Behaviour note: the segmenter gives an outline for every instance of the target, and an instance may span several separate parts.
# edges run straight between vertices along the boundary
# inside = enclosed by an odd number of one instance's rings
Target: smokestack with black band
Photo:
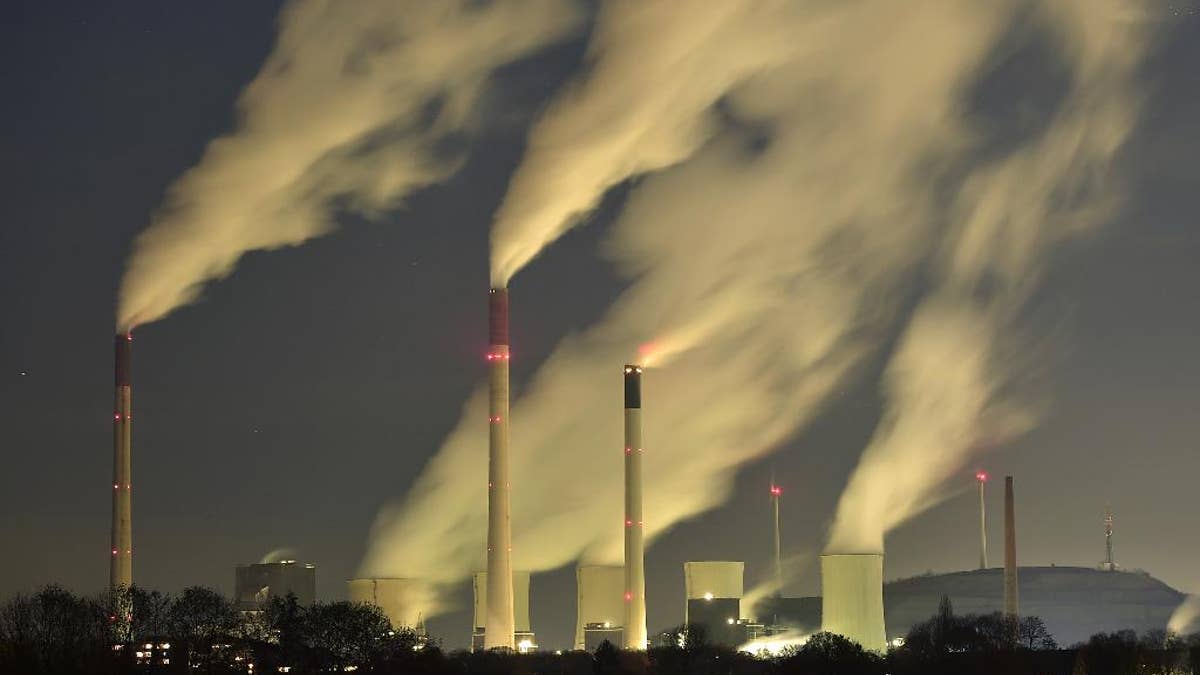
[[[110,586],[114,590],[132,587],[131,482],[131,352],[132,333],[127,333],[115,335],[115,397],[113,421],[113,463]]]
[[[1018,577],[1016,553],[1015,530],[1014,499],[1013,476],[1006,476],[1005,481],[1005,558],[1004,581],[1004,611],[1006,616],[1014,619],[1019,615],[1018,600]]]
[[[487,588],[487,608],[484,645],[486,649],[500,648],[513,650],[515,633],[511,554],[510,494],[508,433],[509,411],[509,369],[508,292],[506,288],[492,288],[489,293],[489,329],[490,345],[487,358],[489,362],[489,438],[487,576],[491,581]]]
[[[624,412],[625,496],[625,614],[623,640],[625,649],[645,650],[647,646],[644,563],[644,526],[642,504],[642,458],[641,381],[642,367],[635,365],[626,365],[624,369],[625,408]]]

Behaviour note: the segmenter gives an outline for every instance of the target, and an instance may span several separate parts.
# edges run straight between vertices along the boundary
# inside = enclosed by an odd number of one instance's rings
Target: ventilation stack
[[[881,653],[886,651],[883,598],[883,554],[826,554],[821,557],[822,591],[822,631],[839,634],[860,644],[866,649]]]
[[[625,575],[623,566],[577,566],[577,620],[574,644],[574,649],[592,652],[603,642],[607,641],[616,646],[623,644],[623,625],[626,607],[623,597],[625,585]]]
[[[489,293],[489,427],[487,570],[489,578],[502,581],[488,585],[484,642],[487,649],[515,649],[514,601],[512,584],[509,455],[509,301],[507,288],[492,288]]]
[[[642,367],[635,365],[626,365],[624,369],[625,501],[624,541],[625,546],[624,600],[625,604],[623,648],[634,650],[645,650],[647,646],[644,563],[644,530],[642,490],[642,456],[641,383]]]

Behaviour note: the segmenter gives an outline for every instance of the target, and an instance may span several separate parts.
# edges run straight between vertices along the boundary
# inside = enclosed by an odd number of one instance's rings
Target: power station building
[[[283,598],[290,594],[295,595],[300,605],[309,606],[315,602],[316,578],[316,567],[310,563],[300,564],[293,560],[285,560],[277,562],[240,565],[235,567],[235,604],[239,610],[246,611],[258,609],[273,598]]]
[[[1095,633],[1132,629],[1139,633],[1165,629],[1172,614],[1187,596],[1145,572],[1107,571],[1083,567],[1020,567],[1021,612],[1024,616],[1039,616],[1060,644],[1070,644],[1086,640]],[[994,566],[988,569],[926,575],[888,582],[882,587],[888,639],[905,636],[911,627],[928,620],[936,613],[941,597],[949,597],[956,614],[985,614],[1004,611],[1004,569]],[[816,632],[823,624],[821,597],[783,598],[767,597],[754,608],[759,616],[778,616],[780,622],[801,633]]]

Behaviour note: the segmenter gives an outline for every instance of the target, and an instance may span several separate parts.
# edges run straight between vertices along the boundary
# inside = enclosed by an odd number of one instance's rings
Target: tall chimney
[[[986,517],[985,487],[988,477],[985,472],[979,471],[976,476],[979,487],[980,540],[980,561],[979,570],[987,569],[988,565],[987,550]]]
[[[1006,476],[1005,481],[1005,559],[1004,582],[1004,611],[1006,616],[1015,619],[1018,615],[1018,577],[1016,553],[1014,504],[1013,476]]]
[[[506,288],[492,288],[489,292],[489,426],[489,439],[487,575],[491,582],[487,587],[487,608],[484,645],[486,649],[501,648],[513,650],[515,630],[511,554],[510,494],[508,433],[509,413],[509,332],[508,292]]]
[[[110,583],[111,590],[128,589],[132,584],[131,476],[131,351],[132,333],[127,333],[115,335],[115,397],[113,422],[113,464]]]
[[[623,640],[625,649],[645,650],[647,646],[644,563],[644,527],[642,501],[642,459],[641,380],[642,368],[637,365],[626,365],[624,369],[625,501],[625,613]]]

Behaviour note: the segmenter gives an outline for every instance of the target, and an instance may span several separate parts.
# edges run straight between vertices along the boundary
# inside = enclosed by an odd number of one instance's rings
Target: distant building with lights
[[[248,611],[258,609],[273,598],[284,598],[290,594],[294,595],[301,606],[310,606],[315,602],[316,574],[315,565],[310,563],[299,563],[293,560],[284,560],[276,562],[239,565],[235,567],[235,590],[234,599],[237,610]]]

